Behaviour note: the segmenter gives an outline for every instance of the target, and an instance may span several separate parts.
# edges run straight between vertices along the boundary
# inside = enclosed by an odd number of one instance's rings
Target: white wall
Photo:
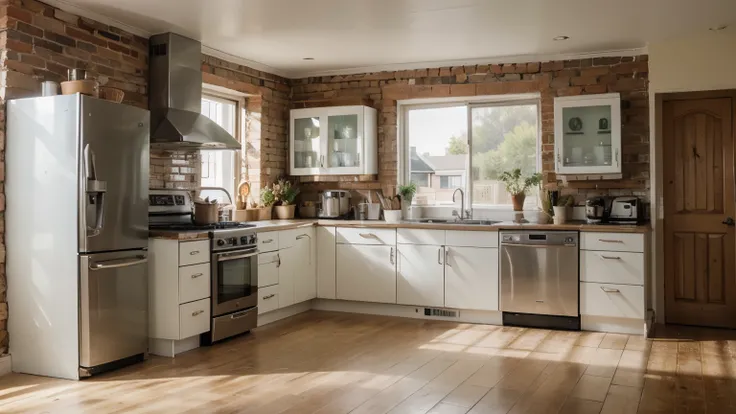
[[[705,28],[699,33],[648,45],[649,59],[650,138],[651,168],[650,172],[653,185],[651,196],[652,206],[652,224],[654,231],[652,242],[654,289],[652,299],[658,323],[664,323],[664,317],[663,224],[661,207],[662,203],[662,140],[660,128],[661,122],[661,109],[655,94],[662,93],[726,89],[736,89],[736,27],[730,27],[720,32],[711,32]]]

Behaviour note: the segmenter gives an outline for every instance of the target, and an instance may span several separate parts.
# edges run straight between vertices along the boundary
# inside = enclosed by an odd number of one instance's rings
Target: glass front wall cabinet
[[[377,113],[375,109],[365,106],[342,106],[336,107],[297,109],[291,111],[290,168],[291,175],[364,175],[377,174]]]
[[[554,122],[555,128],[555,156],[556,174],[621,174],[621,103],[619,93],[607,94],[555,98],[554,106],[555,110]]]

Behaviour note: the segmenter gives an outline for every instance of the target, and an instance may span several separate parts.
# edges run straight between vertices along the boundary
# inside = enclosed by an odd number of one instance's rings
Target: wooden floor
[[[208,348],[201,348],[172,359],[152,357],[147,362],[87,380],[76,382],[13,374],[0,378],[0,413],[114,413],[349,413],[624,413],[736,413],[736,335],[729,331],[708,331],[666,328],[655,341],[627,335],[569,332],[425,321],[312,311],[262,328],[251,334]]]

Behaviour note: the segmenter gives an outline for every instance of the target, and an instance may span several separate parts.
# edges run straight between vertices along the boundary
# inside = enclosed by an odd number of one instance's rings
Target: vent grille
[[[166,56],[167,54],[167,44],[163,43],[164,44],[152,44],[150,47],[150,55],[153,56]]]
[[[459,311],[455,310],[451,310],[435,308],[424,308],[424,316],[441,317],[448,317],[455,318],[459,317]]]

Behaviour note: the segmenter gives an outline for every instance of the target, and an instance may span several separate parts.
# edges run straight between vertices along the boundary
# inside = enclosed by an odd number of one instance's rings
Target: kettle
[[[319,212],[319,218],[341,218],[347,215],[350,210],[350,200],[351,196],[349,191],[345,190],[326,190],[321,193],[321,208]]]

